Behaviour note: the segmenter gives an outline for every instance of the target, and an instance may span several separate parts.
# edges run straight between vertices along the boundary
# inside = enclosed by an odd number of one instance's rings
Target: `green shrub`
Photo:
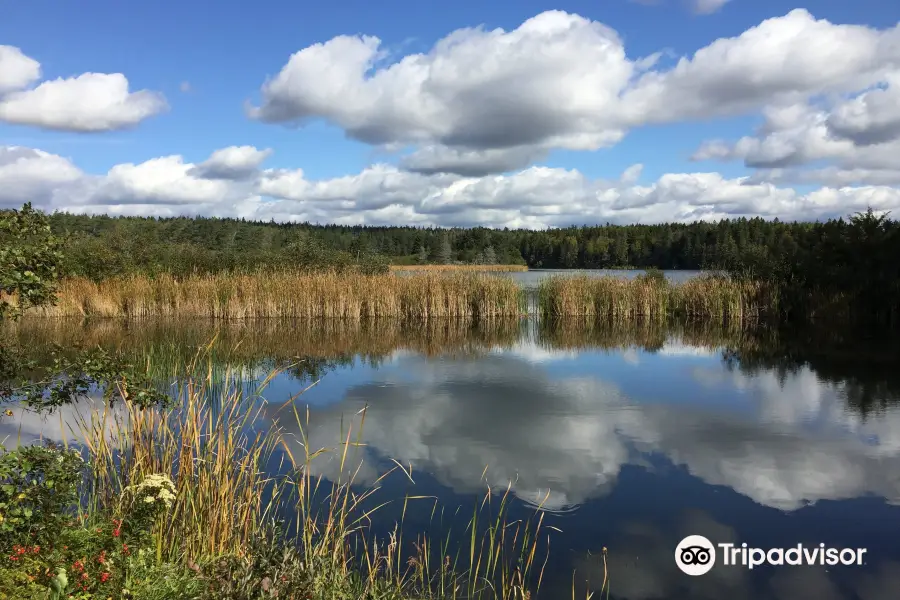
[[[82,479],[85,463],[77,451],[64,449],[52,444],[28,446],[8,451],[0,445],[0,534],[0,551],[7,552],[15,545],[48,544],[54,540],[62,529],[70,520],[78,499],[78,487]]]

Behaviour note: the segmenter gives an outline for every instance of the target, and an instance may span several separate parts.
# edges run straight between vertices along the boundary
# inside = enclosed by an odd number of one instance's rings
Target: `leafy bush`
[[[84,462],[80,454],[73,450],[66,450],[48,443],[47,446],[27,446],[10,452],[0,446],[0,504],[0,551],[9,551],[13,545],[46,545],[55,540],[61,530],[71,518],[71,513],[78,499],[78,486],[83,477]]]
[[[62,256],[59,239],[52,234],[48,219],[43,213],[33,210],[30,204],[25,204],[21,210],[0,210],[0,319],[18,316],[24,308],[54,302],[59,266]],[[15,303],[10,302],[4,295],[17,298]]]
[[[22,447],[0,454],[0,593],[0,598],[50,598],[71,593],[77,598],[97,598],[120,597],[120,593],[134,577],[131,572],[143,573],[145,587],[157,593],[161,588],[161,579],[169,576],[168,570],[148,570],[144,554],[153,541],[149,533],[152,522],[171,507],[175,492],[173,482],[163,475],[152,475],[124,490],[120,502],[122,518],[77,515],[79,485],[83,480],[85,465],[79,453],[49,444]],[[188,598],[184,594],[167,597]]]

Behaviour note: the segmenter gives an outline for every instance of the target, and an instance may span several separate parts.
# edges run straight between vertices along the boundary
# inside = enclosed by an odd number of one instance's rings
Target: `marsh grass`
[[[646,277],[627,279],[613,277],[555,276],[541,281],[537,291],[539,312],[542,316],[552,318],[577,316],[613,321],[644,319],[664,320],[670,318],[704,319],[722,322],[760,319],[777,313],[777,297],[761,284],[710,276],[694,278],[680,283],[671,283],[661,279]]]
[[[229,555],[248,560],[247,550],[286,514],[291,516],[303,574],[313,598],[491,598],[524,600],[540,588],[550,541],[541,506],[526,519],[510,520],[511,485],[504,490],[487,489],[483,498],[475,505],[464,531],[436,539],[418,531],[405,538],[403,525],[408,506],[416,502],[431,503],[432,518],[443,513],[434,498],[407,494],[401,499],[380,498],[381,481],[394,473],[413,481],[413,471],[397,463],[367,486],[355,479],[361,467],[365,410],[361,411],[358,428],[350,424],[331,447],[311,448],[309,438],[309,415],[290,401],[274,412],[261,395],[247,396],[235,378],[218,379],[208,357],[212,343],[177,377],[172,391],[181,403],[172,413],[158,408],[142,409],[126,405],[118,410],[94,408],[72,431],[86,446],[92,474],[88,482],[88,514],[115,514],[122,489],[153,474],[169,474],[178,492],[173,507],[154,524],[156,561],[185,565]],[[374,518],[390,503],[402,502],[402,516],[387,537],[378,538],[371,529]],[[313,461],[337,461],[337,475],[328,479],[316,474]],[[292,440],[279,424],[289,419]],[[273,371],[258,391],[276,375]]]
[[[723,320],[752,320],[777,315],[778,295],[764,284],[710,276],[674,283],[651,277],[625,279],[613,277],[553,276],[542,281],[535,295],[527,292],[512,279],[488,273],[436,270],[418,273],[375,275],[324,273],[277,272],[242,275],[192,276],[180,279],[165,274],[152,278],[138,276],[110,279],[98,283],[75,277],[61,282],[57,305],[28,310],[28,314],[37,316],[141,319],[152,317],[179,317],[230,320],[265,318],[366,320],[382,318],[424,321],[444,318],[470,320],[498,319],[521,316],[531,312],[550,317],[573,316],[622,320],[677,317]]]
[[[271,272],[248,275],[224,275],[192,276],[180,279],[167,275],[150,278],[139,276],[110,279],[97,283],[81,278],[66,279],[60,284],[57,305],[32,310],[31,314],[60,317],[111,317],[132,319],[147,317],[178,317],[232,319],[268,317],[295,318],[333,318],[355,320],[380,317],[417,319],[444,318],[480,319],[519,315],[522,311],[523,301],[521,289],[511,279],[475,273],[428,273],[409,276],[314,273]]]

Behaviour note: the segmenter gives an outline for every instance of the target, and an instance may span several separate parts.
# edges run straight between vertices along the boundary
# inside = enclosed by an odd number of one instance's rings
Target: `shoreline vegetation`
[[[33,307],[24,312],[27,316],[135,319],[165,317],[235,320],[258,318],[316,319],[323,318],[354,320],[385,318],[416,320],[454,318],[467,320],[492,319],[537,314],[546,317],[587,317],[601,319],[666,319],[672,317],[733,321],[754,320],[776,315],[778,297],[761,284],[709,276],[674,284],[650,275],[627,279],[613,277],[553,276],[542,281],[533,295],[510,278],[484,273],[450,272],[373,275],[281,271],[241,275],[197,275],[178,278],[163,274],[155,277],[129,276],[96,282],[81,278],[66,278],[59,283],[56,304]]]
[[[211,342],[175,375],[179,410],[138,406],[126,401],[114,407],[96,403],[80,416],[63,446],[27,446],[0,453],[0,478],[15,490],[0,492],[0,500],[18,499],[13,508],[28,509],[29,518],[13,519],[9,504],[2,505],[7,517],[0,549],[0,596],[16,599],[105,598],[204,600],[266,598],[309,599],[353,598],[386,600],[472,598],[524,600],[540,589],[549,550],[549,533],[540,504],[528,519],[510,517],[511,489],[486,489],[471,511],[440,506],[435,498],[407,493],[403,498],[384,499],[378,491],[389,476],[413,480],[413,469],[397,464],[368,486],[354,482],[362,460],[361,443],[365,414],[357,414],[327,448],[311,448],[307,441],[309,414],[292,403],[277,422],[267,415],[263,390],[279,371],[274,370],[250,396],[237,378],[212,368]],[[418,533],[404,538],[404,516],[420,503],[431,517],[432,538]],[[382,538],[371,528],[373,514],[396,504],[402,516]],[[58,478],[58,487],[42,496],[32,491],[20,497],[31,477]],[[17,471],[3,468],[21,459],[30,465]],[[57,521],[50,531],[44,526],[51,516]],[[62,580],[68,595],[55,594]]]

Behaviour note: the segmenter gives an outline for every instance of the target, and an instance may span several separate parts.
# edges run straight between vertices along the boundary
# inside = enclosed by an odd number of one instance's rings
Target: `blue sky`
[[[16,62],[0,60],[0,150],[1,207],[30,200],[47,209],[122,214],[212,214],[298,220],[536,227],[582,221],[644,222],[751,215],[787,218],[823,218],[869,205],[885,210],[900,205],[900,161],[894,158],[900,133],[900,111],[889,108],[900,63],[900,10],[881,0],[810,0],[799,6],[771,0],[616,0],[585,2],[326,3],[160,2],[145,4],[98,1],[86,3],[34,1],[4,3],[0,47],[17,49]],[[292,54],[340,36],[376,36],[378,54],[358,78],[315,89],[353,62],[334,51],[302,62],[291,83],[267,94],[262,86],[285,69]],[[60,86],[49,100],[26,95],[47,84],[88,73],[123,74],[131,94],[144,90],[163,100],[166,108],[125,113],[116,123],[96,124],[135,99],[108,97],[109,87]],[[198,180],[186,171],[229,146],[266,150],[265,160],[253,161],[255,181]],[[487,71],[479,79],[471,76],[478,63],[457,63],[434,45],[459,29],[504,30],[481,46]],[[399,159],[428,147],[470,154],[464,169],[443,159],[429,162],[426,170],[405,167]],[[379,106],[366,106],[377,77],[407,57],[420,53],[433,61],[377,84]],[[509,48],[522,23],[546,16],[548,11],[563,11],[569,25],[543,18],[538,34],[521,34],[517,51]],[[161,157],[180,157],[180,162],[115,172],[116,165],[140,165]],[[550,28],[561,45],[555,56],[543,56],[544,33]],[[444,83],[436,90],[415,82],[415,72]],[[40,77],[25,77],[22,70],[29,59],[40,64]],[[684,78],[676,77],[678,60],[698,63]],[[408,115],[436,102],[442,106],[431,115]],[[868,137],[873,129],[892,132],[873,145]],[[650,67],[636,67],[636,60],[660,53]],[[484,153],[495,153],[500,166],[485,167]],[[619,179],[627,168],[639,164],[641,174]],[[709,56],[701,63],[691,57],[705,46]],[[264,117],[250,118],[247,107],[259,107]],[[54,121],[55,102],[68,108]],[[290,123],[298,115],[306,118],[302,128]],[[505,101],[513,115],[503,123]],[[792,118],[772,119],[773,109]],[[16,85],[3,90],[5,74]]]

